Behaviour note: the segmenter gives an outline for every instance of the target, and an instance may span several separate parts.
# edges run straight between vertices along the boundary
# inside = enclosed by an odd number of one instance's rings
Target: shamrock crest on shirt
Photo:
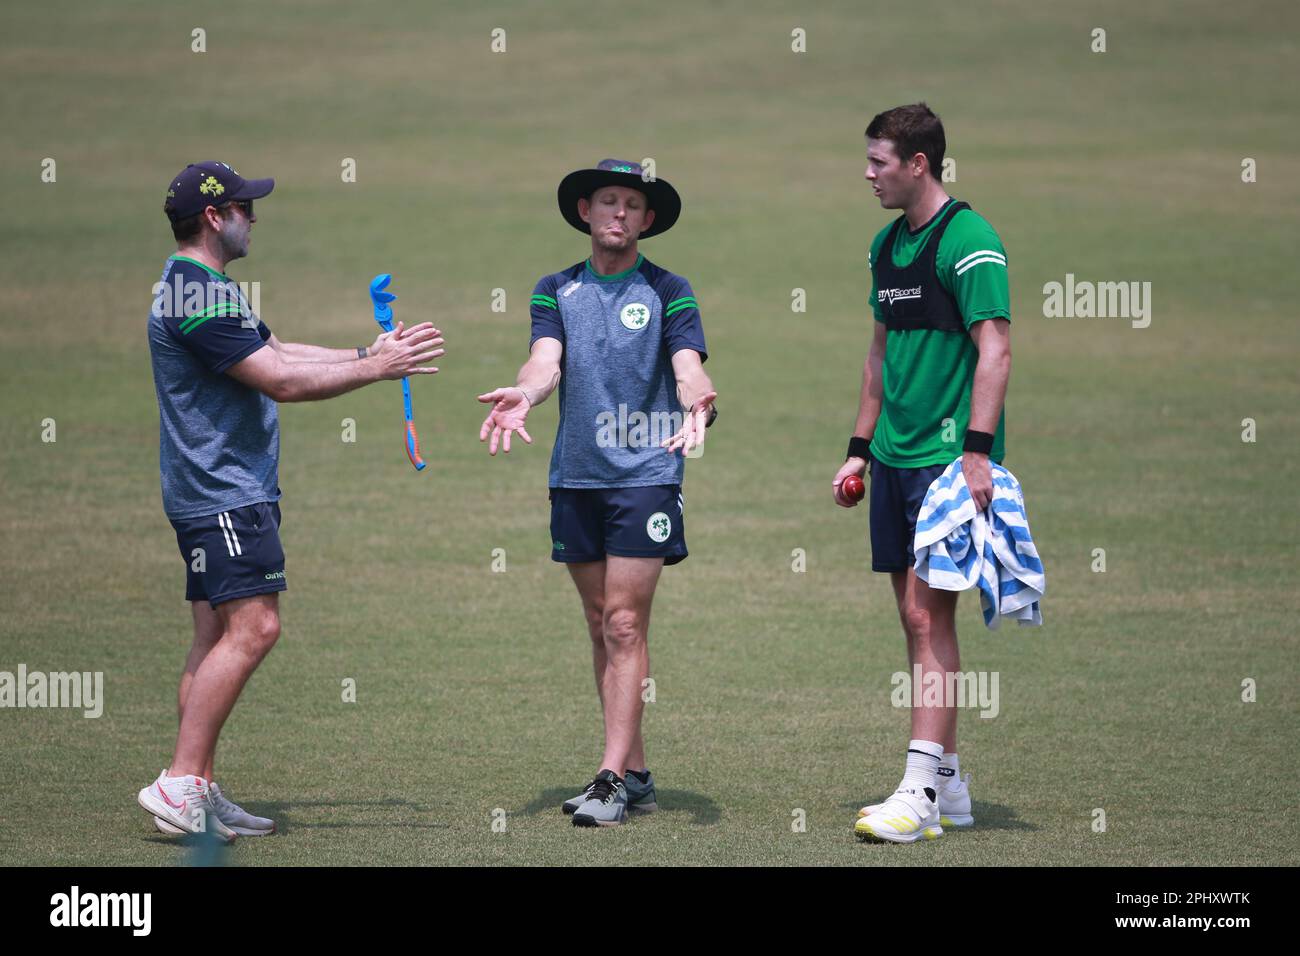
[[[638,330],[644,327],[650,319],[650,310],[645,304],[633,303],[624,307],[621,312],[620,319],[623,325],[630,330]]]

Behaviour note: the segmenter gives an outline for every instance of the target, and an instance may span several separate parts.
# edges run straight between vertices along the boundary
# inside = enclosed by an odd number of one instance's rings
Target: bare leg
[[[942,687],[948,687],[947,675],[960,671],[960,663],[955,621],[958,592],[933,589],[910,570],[906,572],[892,572],[891,577],[908,645],[909,679],[916,664],[920,663],[923,682],[929,673],[938,672],[943,679]],[[954,701],[945,700],[940,707],[922,707],[919,701],[913,701],[911,716],[912,739],[930,740],[941,744],[946,752],[956,752],[957,709]]]
[[[663,565],[663,558],[634,558],[610,556],[607,560],[605,592],[604,639],[607,661],[602,683],[602,697],[605,719],[605,748],[600,767],[618,771],[644,768],[645,762],[640,730],[644,704],[642,699],[643,683],[649,672],[647,635],[653,597]]]
[[[205,656],[188,685],[176,746],[169,775],[201,775],[210,768],[218,736],[246,681],[279,637],[278,594],[272,593],[226,602],[214,610],[221,623],[222,633],[216,644]]]
[[[178,692],[178,721],[183,719],[188,694],[196,672],[208,654],[220,639],[222,632],[222,624],[219,616],[207,601],[191,601],[194,630],[193,642],[187,657]],[[208,754],[201,777],[208,780],[213,780],[215,749],[214,743],[214,750]]]
[[[604,713],[604,683],[608,658],[605,642],[605,607],[606,561],[568,564],[568,569],[581,597],[592,648],[593,668],[596,685]],[[645,768],[644,743],[638,721],[636,734],[624,768],[613,768],[622,775],[628,770],[641,770]]]
[[[598,562],[570,563],[567,567],[580,596],[591,643],[594,675],[598,693],[603,695],[602,683],[606,664],[603,631],[604,609],[605,561]]]

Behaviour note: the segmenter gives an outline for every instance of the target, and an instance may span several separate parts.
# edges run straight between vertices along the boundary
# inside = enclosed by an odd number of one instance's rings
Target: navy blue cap
[[[174,178],[167,193],[164,208],[169,219],[174,222],[198,214],[209,205],[220,207],[234,200],[252,200],[262,198],[270,194],[274,187],[274,179],[245,179],[227,164],[213,160],[189,165]]]

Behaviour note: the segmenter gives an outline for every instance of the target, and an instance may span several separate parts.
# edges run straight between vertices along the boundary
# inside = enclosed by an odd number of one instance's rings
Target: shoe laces
[[[179,786],[182,796],[187,799],[191,798],[195,798],[202,802],[208,800],[211,794],[210,789],[207,785],[195,782],[198,778],[190,776],[185,776]]]
[[[224,795],[216,784],[212,784],[209,789],[210,800],[219,812],[228,814],[241,812],[240,808],[234,804]]]
[[[597,801],[602,804],[606,804],[611,800],[617,789],[617,782],[607,779],[601,778],[593,781],[588,792],[588,799]]]

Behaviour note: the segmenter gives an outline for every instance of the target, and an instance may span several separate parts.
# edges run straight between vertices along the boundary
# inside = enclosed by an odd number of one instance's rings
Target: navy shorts
[[[906,571],[912,568],[915,558],[913,545],[918,514],[930,484],[947,469],[948,463],[917,468],[896,468],[879,461],[871,454],[869,461],[870,489],[870,535],[873,571],[880,572]]]
[[[235,599],[286,590],[285,559],[278,532],[281,519],[280,505],[275,502],[263,502],[208,516],[172,520],[180,552],[186,563],[186,601],[206,600],[213,606]]]
[[[679,484],[605,489],[579,489],[551,488],[551,514],[552,560],[565,563],[601,561],[608,555],[627,557],[663,557],[665,566],[677,564],[688,556],[684,535],[683,500]]]

